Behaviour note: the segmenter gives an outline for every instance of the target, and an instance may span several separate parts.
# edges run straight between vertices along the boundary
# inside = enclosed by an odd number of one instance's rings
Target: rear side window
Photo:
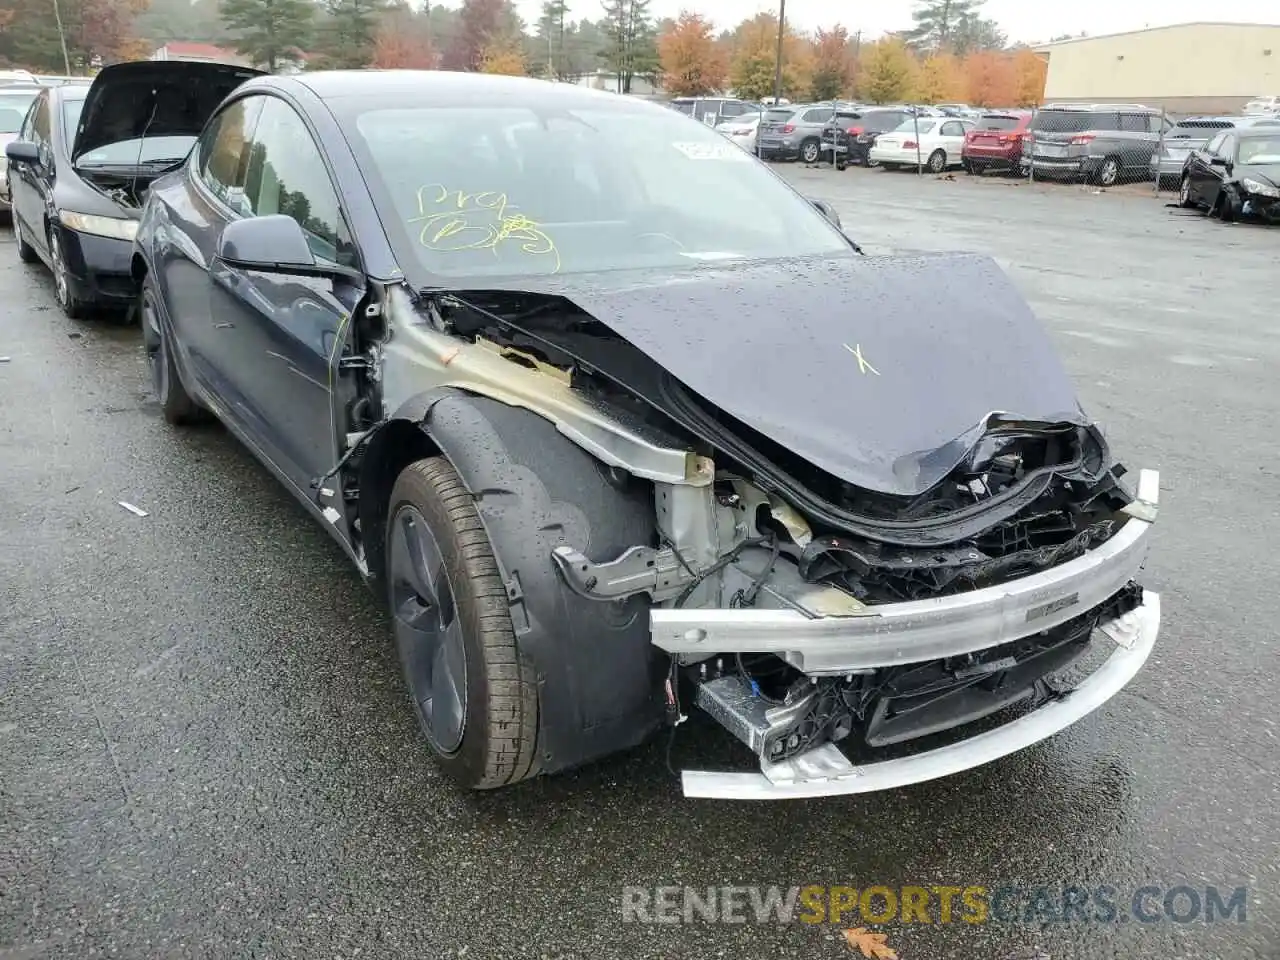
[[[824,123],[831,119],[834,115],[834,111],[829,108],[816,108],[805,111],[802,120],[807,123]]]
[[[671,106],[675,109],[687,115],[693,115],[695,105],[694,101],[676,101],[671,103]]]
[[[1015,116],[997,115],[988,114],[982,116],[977,122],[976,129],[1005,131],[1017,129],[1021,120]]]
[[[770,109],[764,116],[765,122],[785,122],[790,120],[794,112],[789,109]]]
[[[1096,125],[1101,116],[1086,112],[1045,110],[1038,113],[1031,126],[1032,131],[1047,133],[1079,133],[1093,129],[1101,129]]]

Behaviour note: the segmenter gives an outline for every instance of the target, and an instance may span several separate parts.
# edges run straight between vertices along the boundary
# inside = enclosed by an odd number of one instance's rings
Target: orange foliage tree
[[[489,74],[499,74],[513,76],[524,76],[526,72],[524,55],[517,43],[501,42],[487,46],[481,53],[481,72]]]
[[[734,32],[729,77],[737,96],[749,99],[758,99],[772,95],[774,90],[778,21],[775,15],[763,13],[740,24]],[[807,93],[810,85],[811,63],[808,43],[802,36],[788,28],[784,35],[782,66],[782,95],[793,100]]]
[[[1018,99],[1017,76],[1012,57],[1006,54],[989,51],[981,51],[968,55],[963,63],[968,86],[968,101],[976,106],[1011,106]]]
[[[955,56],[945,53],[938,53],[924,59],[917,72],[915,95],[921,102],[934,103],[954,101],[968,95],[967,80],[961,63]]]
[[[429,44],[424,39],[405,34],[393,23],[387,22],[380,27],[375,37],[371,67],[386,69],[433,69],[437,66],[438,58]]]
[[[727,61],[713,34],[712,23],[696,13],[682,12],[677,20],[669,24],[658,39],[658,49],[664,89],[674,96],[698,96],[720,91],[726,85],[728,77]]]
[[[810,96],[813,101],[833,100],[852,93],[856,75],[856,63],[851,49],[848,31],[838,24],[829,30],[817,29],[811,47],[812,68]]]
[[[1022,47],[1013,54],[1013,66],[1015,75],[1016,95],[1016,105],[1027,107],[1038,106],[1043,101],[1047,76],[1047,62],[1030,48]]]
[[[918,66],[910,51],[899,37],[886,37],[868,46],[863,53],[858,82],[859,94],[874,103],[900,102],[912,99],[917,81]]]

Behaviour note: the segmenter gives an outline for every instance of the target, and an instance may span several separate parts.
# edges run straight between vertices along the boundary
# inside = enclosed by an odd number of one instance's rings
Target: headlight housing
[[[1274,198],[1280,198],[1280,188],[1246,177],[1241,180],[1241,185],[1248,193],[1260,196]]]
[[[59,213],[59,219],[63,225],[78,232],[132,242],[136,235],[138,226],[137,220],[86,214],[62,209]]]

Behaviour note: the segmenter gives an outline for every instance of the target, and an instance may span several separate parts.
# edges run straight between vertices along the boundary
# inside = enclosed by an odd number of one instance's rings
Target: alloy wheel
[[[1188,207],[1191,205],[1190,186],[1190,178],[1185,176],[1181,180],[1179,195],[1179,202],[1181,206]]]
[[[817,143],[806,143],[803,148],[802,157],[805,162],[811,164],[817,162],[819,154],[819,149]]]
[[[394,515],[390,529],[391,545],[388,574],[391,584],[393,627],[410,692],[426,735],[441,753],[452,754],[460,747],[465,729],[467,702],[467,659],[462,624],[440,547],[425,517],[415,508],[407,503]]]
[[[69,280],[59,238],[55,232],[50,232],[49,246],[51,265],[55,286],[55,294],[58,304],[65,308],[69,301]]]
[[[1102,186],[1110,186],[1115,184],[1119,178],[1119,169],[1118,162],[1113,158],[1107,158],[1104,162],[1100,172],[1099,180]]]

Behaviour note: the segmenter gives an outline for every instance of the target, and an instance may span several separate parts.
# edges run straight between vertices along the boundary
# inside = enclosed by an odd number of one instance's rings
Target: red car
[[[991,168],[1012,171],[1019,171],[1024,140],[1029,136],[1028,128],[1032,118],[1032,111],[1013,110],[983,113],[975,127],[967,133],[962,150],[962,164],[970,174],[980,174]]]

